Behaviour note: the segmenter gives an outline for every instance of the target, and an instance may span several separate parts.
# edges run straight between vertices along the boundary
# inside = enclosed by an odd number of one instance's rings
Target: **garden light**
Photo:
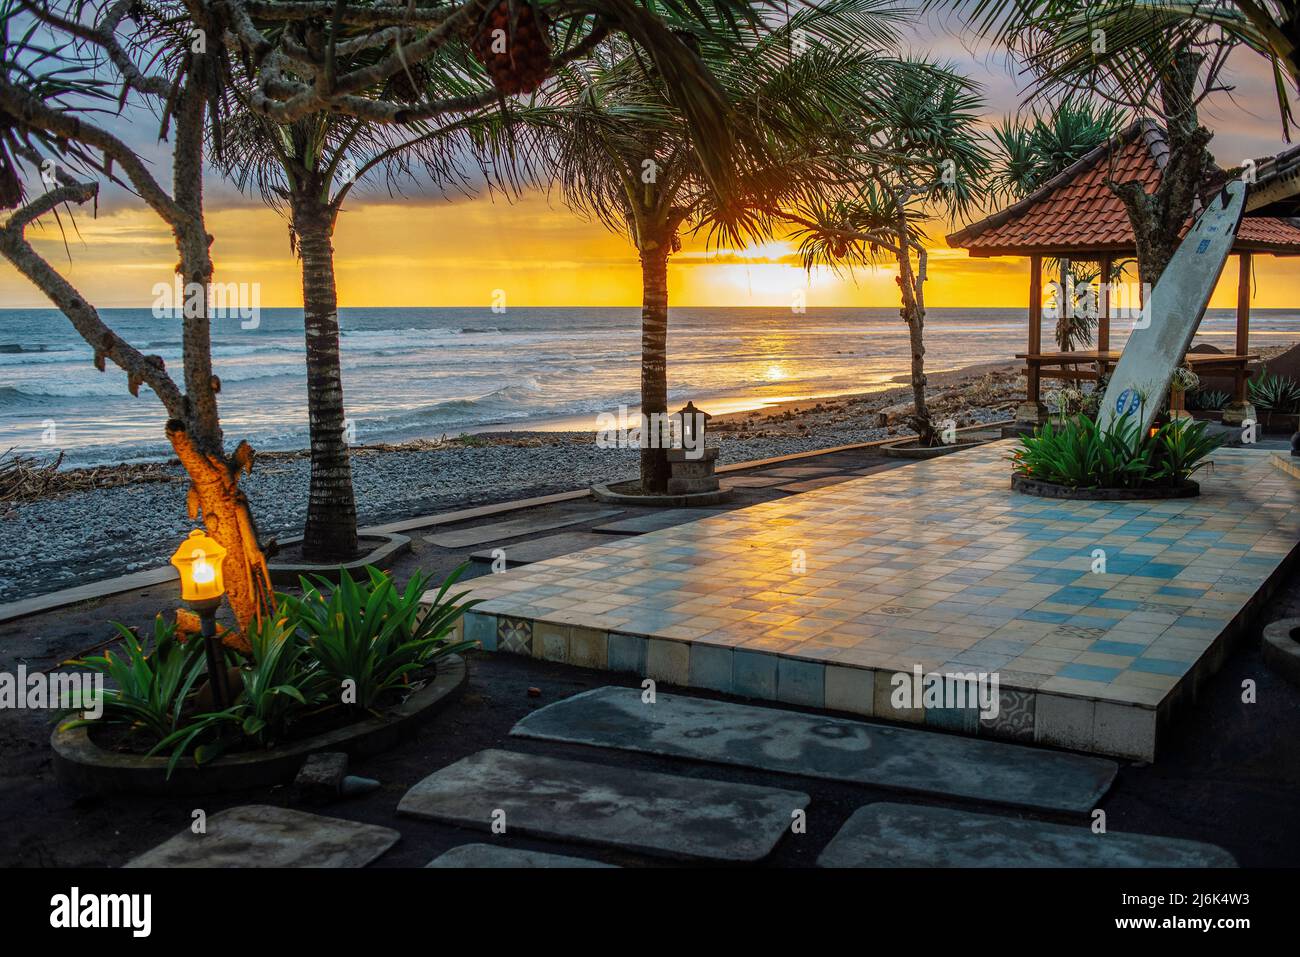
[[[228,550],[201,530],[195,529],[181,544],[169,561],[179,572],[183,599],[200,616],[201,632],[206,648],[207,667],[213,702],[218,709],[223,709],[230,702],[227,691],[225,655],[215,629],[215,614],[225,590],[221,566]]]

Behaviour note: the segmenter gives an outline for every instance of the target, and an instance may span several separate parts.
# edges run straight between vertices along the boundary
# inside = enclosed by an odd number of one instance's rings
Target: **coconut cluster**
[[[524,0],[504,0],[487,13],[470,45],[475,56],[486,68],[496,88],[504,95],[528,94],[536,90],[548,75],[552,64],[550,46],[543,16]]]

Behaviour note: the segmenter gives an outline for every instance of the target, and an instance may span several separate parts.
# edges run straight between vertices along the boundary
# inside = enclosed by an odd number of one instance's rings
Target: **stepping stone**
[[[782,486],[780,491],[793,494],[810,491],[829,486],[838,484],[855,479],[857,476],[847,475],[833,475],[799,481]]]
[[[734,488],[765,488],[784,484],[789,479],[764,477],[760,475],[744,475],[742,476],[723,476],[719,478],[720,487],[725,489]]]
[[[509,848],[490,844],[473,843],[459,846],[448,851],[426,865],[427,868],[525,868],[529,869],[552,868],[558,869],[577,868],[606,868],[617,869],[615,865],[582,858]]]
[[[808,795],[794,791],[679,776],[491,749],[476,753],[430,775],[407,792],[398,805],[398,813],[489,831],[503,811],[506,832],[582,842],[671,857],[750,862],[766,857],[791,824],[793,812],[808,806]]]
[[[519,518],[507,521],[444,531],[424,536],[427,542],[441,547],[458,548],[477,545],[606,518],[619,514],[621,509],[602,509],[554,514],[548,517]]]
[[[1094,867],[1117,868],[1182,867],[1197,868],[1238,866],[1230,853],[1216,846],[1188,840],[1129,833],[1094,834],[1091,828],[1014,819],[936,807],[875,803],[858,809],[825,848],[818,861],[819,867]]]
[[[626,534],[642,534],[667,528],[719,514],[727,510],[719,509],[674,508],[650,512],[595,527],[593,531],[603,533]]]
[[[765,476],[778,476],[786,478],[811,478],[841,472],[842,468],[809,466],[791,466],[766,469],[757,474]]]
[[[1048,810],[1084,813],[1091,811],[1112,783],[1118,769],[1114,761],[1043,750],[1014,744],[761,707],[660,693],[654,705],[642,704],[641,690],[606,686],[540,708],[519,721],[510,732],[514,736],[621,749],[893,789]]]
[[[606,536],[584,531],[564,533],[476,551],[470,556],[474,561],[491,562],[495,559],[493,552],[500,548],[504,553],[507,567],[511,567],[528,564],[566,555],[597,545],[609,545],[611,540]]]
[[[237,867],[363,867],[379,857],[399,840],[401,834],[393,829],[272,806],[248,805],[228,809],[208,817],[205,834],[195,834],[188,828],[160,845],[128,862],[125,867],[179,867],[202,868]]]

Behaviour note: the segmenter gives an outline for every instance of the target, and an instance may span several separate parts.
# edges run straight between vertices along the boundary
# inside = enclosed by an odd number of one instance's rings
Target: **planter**
[[[336,584],[340,581],[340,569],[346,569],[353,577],[367,565],[380,566],[391,558],[410,549],[411,539],[407,536],[394,533],[366,533],[358,536],[358,542],[363,550],[361,555],[349,562],[329,565],[298,562],[268,562],[268,569],[273,585],[297,585],[301,576],[321,576]],[[279,543],[281,548],[292,547],[302,542],[302,536],[296,536]]]
[[[917,444],[915,439],[908,438],[881,446],[880,450],[886,457],[919,460],[930,459],[985,444],[990,440],[985,438],[970,440],[963,440],[955,443],[932,446],[922,446]]]
[[[440,711],[463,687],[467,679],[466,661],[453,654],[438,662],[436,678],[389,712],[275,748],[229,755],[197,768],[191,761],[181,761],[169,780],[166,775],[167,756],[146,756],[106,750],[91,740],[88,727],[69,728],[62,722],[51,735],[57,780],[78,790],[106,793],[171,794],[198,794],[266,787],[293,780],[309,753],[340,750],[355,758],[383,752]]]
[[[1300,618],[1290,618],[1276,621],[1265,627],[1262,638],[1262,656],[1266,665],[1293,686],[1300,687],[1300,641],[1297,636],[1300,635]]]
[[[1137,489],[1099,488],[1076,488],[1032,479],[1013,474],[1011,482],[1012,490],[1023,494],[1046,498],[1091,501],[1118,501],[1174,499],[1196,497],[1200,491],[1199,483],[1190,480],[1178,486]]]
[[[590,492],[597,501],[627,506],[656,507],[685,507],[717,505],[729,501],[732,496],[731,490],[727,489],[680,494],[647,495],[634,492],[621,490],[620,486],[636,486],[637,482],[606,485],[593,485]]]

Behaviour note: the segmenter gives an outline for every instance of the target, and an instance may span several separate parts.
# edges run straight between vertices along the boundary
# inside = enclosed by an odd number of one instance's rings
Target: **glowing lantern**
[[[182,597],[188,604],[214,602],[224,594],[224,584],[222,574],[222,564],[227,550],[201,530],[193,530],[170,559],[171,564],[177,568],[181,581]]]

